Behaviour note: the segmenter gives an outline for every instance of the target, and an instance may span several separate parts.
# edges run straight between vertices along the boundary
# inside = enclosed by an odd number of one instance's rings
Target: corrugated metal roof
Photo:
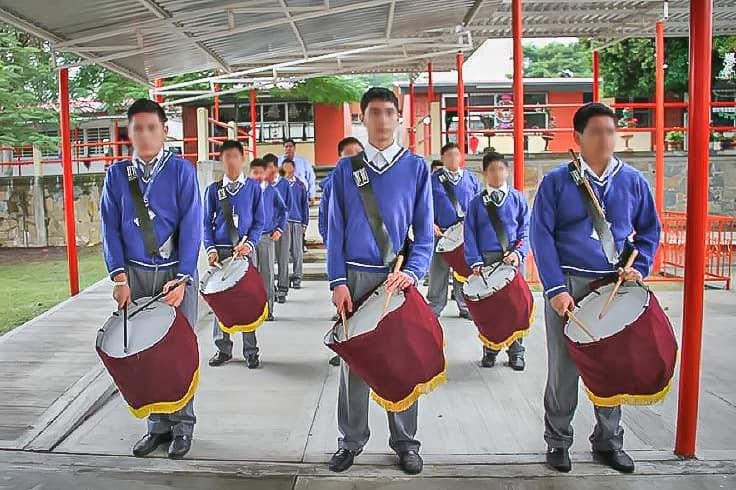
[[[36,0],[0,0],[0,19],[53,42],[57,50],[78,53],[90,62],[95,62],[141,81],[198,71],[219,69],[224,84],[264,84],[326,74],[385,72],[421,72],[431,60],[438,71],[454,67],[454,55],[459,49],[469,54],[486,39],[511,37],[511,0],[240,0],[67,0],[55,2]],[[578,36],[606,40],[653,34],[655,22],[663,16],[663,0],[524,0],[524,37]],[[736,32],[736,0],[714,0],[715,34]],[[688,0],[671,0],[665,34],[681,36],[688,33]]]

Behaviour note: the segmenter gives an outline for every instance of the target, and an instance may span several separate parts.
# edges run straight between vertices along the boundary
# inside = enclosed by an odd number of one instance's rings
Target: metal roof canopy
[[[140,82],[198,71],[219,70],[221,75],[164,87],[154,91],[167,97],[168,105],[214,96],[214,84],[229,85],[220,95],[323,75],[381,72],[422,72],[430,60],[437,71],[454,68],[454,52],[473,52],[473,39],[511,37],[511,0],[269,0],[257,1],[175,0],[64,0],[55,7],[44,0],[0,0],[0,20],[50,41],[58,52],[74,52],[85,59],[85,63],[97,63]],[[668,2],[667,35],[688,35],[688,0],[620,0],[524,0],[524,38],[574,36],[616,41],[631,36],[652,35],[656,20],[662,18]],[[736,0],[715,0],[715,34],[736,31]],[[210,90],[194,90],[194,84],[208,82]]]

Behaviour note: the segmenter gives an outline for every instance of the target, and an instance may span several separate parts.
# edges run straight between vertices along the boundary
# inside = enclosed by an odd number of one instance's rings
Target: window
[[[99,127],[97,128],[87,128],[84,130],[85,136],[84,140],[86,144],[109,142],[111,140],[109,127]],[[79,153],[89,157],[96,156],[104,156],[109,146],[110,145],[95,145],[91,146],[85,146]]]
[[[256,105],[256,113],[257,137],[259,142],[281,142],[288,137],[298,141],[308,141],[314,139],[314,124],[313,105],[308,102],[270,102]],[[224,114],[231,114],[231,120],[235,120],[239,127],[249,132],[251,128],[251,116],[249,103],[239,104]],[[223,106],[219,110],[223,121]]]
[[[712,107],[712,126],[723,127],[736,127],[736,107]],[[714,90],[713,99],[714,102],[736,102],[736,90],[720,89],[718,90]]]

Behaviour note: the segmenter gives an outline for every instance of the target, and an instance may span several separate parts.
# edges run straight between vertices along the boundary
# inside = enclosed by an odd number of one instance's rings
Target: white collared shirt
[[[244,185],[245,183],[245,179],[244,175],[241,170],[241,172],[238,177],[234,181],[229,178],[226,173],[223,177],[223,186],[227,186],[229,184],[234,182],[238,182],[239,184]]]
[[[445,170],[450,178],[453,182],[457,182],[463,177],[464,169],[459,167],[456,171],[452,171],[446,168],[445,169]]]
[[[493,187],[489,185],[487,185],[487,190],[489,194],[490,194],[494,193],[492,192],[498,190],[502,192],[505,197],[507,193],[508,195],[509,187],[507,182],[506,182],[499,188]]]
[[[273,177],[275,177],[272,183],[270,184],[273,186],[277,185],[281,178],[281,177],[278,173]]]
[[[371,144],[370,142],[366,145],[365,152],[367,158],[377,169],[381,170],[387,167],[394,159],[402,149],[394,140],[387,148],[380,150]]]
[[[600,181],[606,180],[611,174],[616,167],[616,157],[611,156],[607,165],[602,174],[599,177],[582,157],[580,157],[582,171],[585,172],[587,171],[592,177]]]
[[[132,159],[135,164],[139,167],[141,171],[144,171],[145,166],[152,163],[154,164],[159,163],[163,155],[164,151],[163,145],[158,153],[149,162],[145,162],[140,156],[138,152],[134,150],[132,155]]]

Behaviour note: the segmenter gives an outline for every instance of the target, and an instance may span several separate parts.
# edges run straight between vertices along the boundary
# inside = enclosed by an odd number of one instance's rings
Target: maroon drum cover
[[[345,340],[344,327],[340,319],[325,336],[325,344],[341,357],[348,366],[370,386],[373,399],[387,411],[396,412],[406,410],[422,395],[430,392],[446,380],[446,367],[443,332],[439,322],[418,290],[413,286],[392,295],[386,315],[382,317],[386,296],[386,288],[381,286],[357,303],[353,313],[348,317],[349,339]]]
[[[506,348],[518,339],[528,334],[533,321],[533,295],[524,277],[514,266],[506,264],[483,267],[480,275],[471,275],[463,287],[463,292],[469,312],[479,332],[479,337],[485,346],[497,351]]]
[[[438,240],[434,251],[439,254],[442,259],[446,261],[453,270],[454,277],[461,282],[464,282],[472,273],[465,260],[464,253],[464,243],[463,222],[461,221],[448,228]]]
[[[142,418],[154,413],[173,413],[183,408],[193,397],[199,382],[199,354],[196,336],[186,317],[178,310],[158,300],[128,320],[128,350],[124,351],[123,330],[123,315],[115,313],[106,322],[97,335],[96,350],[134,416]],[[149,298],[141,298],[137,303],[144,304]]]
[[[228,334],[253,331],[263,324],[269,313],[267,295],[262,277],[257,270],[245,256],[235,259],[230,258],[223,261],[222,269],[214,267],[209,268],[200,281],[200,292],[203,298],[209,305],[216,316],[221,329]]]
[[[570,354],[577,367],[589,397],[595,405],[610,407],[623,404],[634,405],[645,405],[659,402],[665,397],[671,385],[677,358],[678,346],[672,325],[653,293],[639,283],[623,283],[604,318],[598,318],[614,285],[609,284],[592,291],[579,302],[575,310],[575,317],[587,327],[593,337],[572,321],[567,322],[565,329]]]

